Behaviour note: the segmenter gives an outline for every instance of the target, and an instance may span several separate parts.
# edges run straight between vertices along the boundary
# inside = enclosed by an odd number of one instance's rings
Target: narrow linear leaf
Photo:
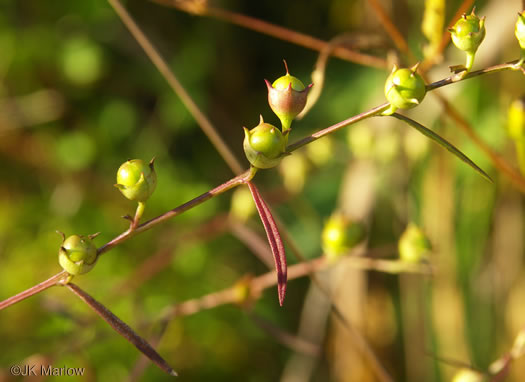
[[[172,376],[177,376],[177,374],[169,365],[155,350],[146,340],[133,331],[130,327],[110,311],[102,304],[96,300],[74,283],[69,283],[65,285],[81,299],[85,302],[105,321],[117,332],[131,343],[141,352],[165,372]]]
[[[276,224],[268,206],[262,198],[256,186],[250,182],[246,182],[249,188],[267,235],[274,259],[277,275],[278,294],[280,307],[283,304],[286,292],[287,274],[287,267],[284,246]]]
[[[487,180],[492,183],[494,183],[490,176],[485,172],[464,154],[452,144],[443,138],[439,135],[417,122],[407,117],[397,113],[391,114],[391,116],[403,121],[418,131],[432,140],[445,148],[476,171]]]

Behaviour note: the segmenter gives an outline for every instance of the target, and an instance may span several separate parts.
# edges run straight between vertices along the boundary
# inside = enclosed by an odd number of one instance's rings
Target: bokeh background
[[[431,93],[423,104],[407,114],[450,140],[496,180],[492,185],[446,151],[395,120],[377,117],[351,127],[289,156],[284,167],[259,173],[255,181],[306,259],[322,256],[320,237],[324,221],[337,209],[367,225],[368,237],[359,255],[397,259],[397,241],[410,221],[420,226],[434,246],[428,260],[436,270],[432,276],[357,271],[344,260],[318,275],[345,316],[352,321],[396,381],[449,381],[462,363],[484,370],[508,350],[525,323],[524,222],[523,196],[447,116]],[[101,232],[95,243],[101,245],[128,228],[121,216],[132,213],[135,206],[114,188],[116,169],[128,158],[156,159],[159,186],[147,205],[145,218],[154,217],[231,178],[232,173],[106,1],[1,1],[0,27],[0,299],[4,299],[57,273],[58,229],[68,235]],[[186,381],[376,381],[375,376],[343,325],[333,317],[328,300],[306,276],[290,282],[284,308],[278,305],[276,288],[270,288],[248,310],[229,304],[176,318],[170,322],[157,348]],[[75,281],[146,338],[155,334],[155,320],[167,306],[230,287],[247,274],[259,275],[269,270],[248,248],[254,243],[228,221],[232,192],[212,200],[115,248],[104,256],[93,271]],[[242,151],[243,126],[254,127],[262,114],[267,122],[279,124],[266,102],[265,78],[272,81],[284,73],[282,59],[286,59],[292,73],[308,84],[319,53],[215,19],[192,15],[142,0],[132,0],[124,4],[167,61],[170,67],[243,164],[249,167]],[[10,381],[9,365],[39,363],[86,368],[85,380],[168,380],[153,364],[136,371],[140,354],[65,288],[53,288],[0,312],[0,381]],[[290,28],[326,40],[345,34],[359,49],[393,63],[414,64],[398,53],[367,0],[259,2],[215,0],[213,5]],[[446,87],[441,91],[494,150],[517,169],[515,148],[507,133],[507,111],[511,102],[524,94],[525,78],[518,72],[501,72]],[[384,102],[383,85],[390,69],[371,68],[334,58],[328,60],[321,97],[309,114],[293,125],[291,142]],[[476,1],[477,14],[487,16],[487,37],[477,56],[476,69],[516,59],[520,51],[512,32],[521,1]],[[421,31],[425,2],[412,0],[380,1],[420,61],[427,41]],[[448,66],[463,63],[464,55],[450,46],[428,76],[434,81],[448,76]],[[519,358],[511,364],[509,381],[525,381],[525,362]],[[239,224],[264,239],[264,231],[256,215]],[[446,1],[446,24],[450,21],[462,2]],[[282,342],[287,336],[295,336],[286,347]],[[288,251],[289,263],[298,262]]]

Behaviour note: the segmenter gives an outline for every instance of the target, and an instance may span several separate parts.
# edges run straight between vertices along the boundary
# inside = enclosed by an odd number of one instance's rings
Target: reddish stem
[[[67,271],[62,271],[57,274],[42,282],[36,285],[5,300],[0,302],[0,310],[1,310],[19,302],[53,286],[57,285],[59,281],[67,275]]]

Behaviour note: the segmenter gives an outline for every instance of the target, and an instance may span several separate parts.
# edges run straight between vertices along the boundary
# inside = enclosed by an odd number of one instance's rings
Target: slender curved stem
[[[246,183],[252,179],[257,171],[253,167],[242,174],[222,184],[211,190],[206,192],[191,200],[181,205],[138,226],[133,230],[129,229],[99,248],[97,252],[98,256],[108,251],[117,245],[140,233],[150,229],[155,226],[161,223],[203,203],[208,200],[225,192],[235,187]]]
[[[377,115],[387,109],[390,105],[389,103],[385,103],[360,114],[356,115],[338,123],[310,135],[298,141],[293,143],[287,147],[287,152],[292,152],[324,136],[332,133],[340,129],[358,122],[370,117]]]
[[[238,285],[236,284],[231,287],[223,290],[211,293],[202,297],[175,304],[167,308],[161,315],[161,320],[170,320],[176,316],[191,315],[206,309],[210,309],[225,304],[239,303],[239,296],[236,292]],[[395,274],[404,273],[411,273],[425,275],[431,275],[433,271],[430,267],[425,265],[408,263],[397,260],[388,260],[357,256],[348,256],[344,260],[348,266],[356,269],[382,272]],[[312,260],[292,265],[288,269],[288,280],[292,280],[321,271],[335,264],[326,261],[325,257],[321,256]],[[250,292],[249,298],[256,299],[260,296],[263,291],[276,285],[277,281],[274,271],[271,271],[247,281],[247,286]]]
[[[316,51],[321,51],[325,49],[329,43],[311,36],[288,29],[256,18],[211,6],[206,4],[201,7],[197,7],[189,2],[170,0],[151,0],[154,2],[163,6],[172,7],[185,12],[214,18],[236,25],[292,43],[292,44]],[[344,60],[357,63],[362,65],[381,69],[385,69],[388,66],[386,60],[351,50],[343,46],[333,48],[332,55]]]
[[[378,0],[368,0],[368,2],[371,6],[375,12],[380,21],[380,24],[385,30],[394,43],[398,50],[407,55],[410,61],[414,61],[415,57],[408,45],[406,40],[401,33]]]
[[[452,75],[446,78],[432,83],[426,86],[427,91],[432,91],[441,87],[476,77],[481,75],[499,72],[507,70],[516,70],[515,65],[520,60],[515,60],[510,62],[502,64],[492,66],[476,71],[470,72],[463,77],[459,80],[457,80],[455,75]],[[521,70],[525,75],[525,70],[522,66]]]

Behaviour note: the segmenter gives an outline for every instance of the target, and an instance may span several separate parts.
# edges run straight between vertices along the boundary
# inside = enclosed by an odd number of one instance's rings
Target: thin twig
[[[463,77],[460,81],[467,79],[473,78],[481,75],[494,73],[503,71],[508,70],[516,70],[515,65],[520,60],[515,60],[510,62],[502,64],[492,66],[479,70],[470,72]],[[446,78],[432,83],[426,86],[427,91],[431,91],[439,88],[459,81],[457,80],[457,76],[453,75]],[[521,67],[522,68],[516,69],[522,71],[525,75],[525,68]]]
[[[301,33],[252,17],[219,8],[208,5],[205,5],[196,11],[195,7],[182,1],[170,0],[151,0],[154,2],[161,5],[175,8],[188,13],[211,17],[274,37],[311,50],[320,51],[324,50],[329,43],[311,36]],[[367,66],[384,69],[388,66],[386,60],[373,56],[354,51],[343,46],[339,46],[332,50],[332,55],[341,59]]]
[[[122,21],[167,82],[173,90],[179,97],[185,106],[222,157],[234,173],[237,175],[242,172],[242,166],[238,160],[217,132],[213,125],[199,108],[168,66],[165,60],[145,35],[129,13],[122,5],[120,0],[108,0],[110,4]]]
[[[399,30],[396,26],[391,19],[388,14],[382,6],[377,0],[368,0],[368,2],[371,6],[375,12],[380,21],[381,26],[383,27],[396,46],[400,51],[408,56],[410,61],[414,61],[415,57],[411,51],[405,39]]]
[[[57,274],[42,282],[36,285],[5,300],[0,302],[0,311],[8,307],[36,294],[51,287],[59,284],[68,274],[67,272],[63,270]]]
[[[171,210],[148,221],[138,226],[133,230],[128,230],[113,239],[99,248],[98,249],[98,256],[108,251],[117,245],[142,232],[152,228],[156,225],[161,223],[186,211],[201,204],[206,201],[231,189],[239,185],[244,184],[253,178],[255,174],[253,170],[247,170],[246,172],[226,182],[211,190],[206,192],[195,198]]]
[[[221,305],[228,304],[239,303],[239,296],[237,292],[238,283],[228,288],[214,292],[198,298],[175,304],[165,309],[161,316],[162,320],[170,320],[175,317],[191,315],[207,309],[215,308]],[[415,264],[403,262],[396,260],[375,259],[367,257],[355,256],[349,256],[344,259],[346,265],[352,268],[364,270],[377,271],[394,274],[405,273],[410,273],[426,275],[431,275],[433,272],[430,266],[423,264]],[[327,262],[323,256],[309,261],[292,265],[288,267],[288,281],[292,280],[321,271],[336,264]],[[275,271],[271,271],[247,281],[246,286],[249,290],[250,299],[258,299],[263,291],[276,285],[277,281],[275,275]]]
[[[354,116],[347,119],[310,135],[300,140],[293,143],[287,147],[287,151],[291,152],[324,136],[332,133],[340,129],[358,122],[370,117],[377,115],[386,110],[390,105],[388,102],[379,106],[373,108],[367,111]]]

